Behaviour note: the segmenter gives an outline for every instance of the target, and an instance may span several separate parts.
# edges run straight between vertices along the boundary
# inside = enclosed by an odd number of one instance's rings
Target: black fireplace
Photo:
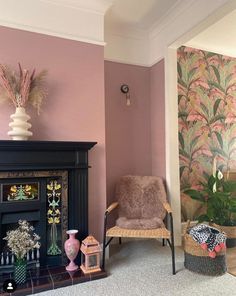
[[[7,231],[15,227],[19,219],[26,220],[34,226],[36,233],[40,235],[41,239],[40,255],[36,254],[31,254],[36,261],[37,258],[41,266],[56,266],[65,264],[66,260],[64,252],[64,243],[67,237],[66,232],[67,229],[79,229],[78,238],[81,242],[88,234],[88,150],[94,146],[97,142],[71,142],[49,141],[8,141],[2,140],[0,143],[0,239],[1,266],[5,264],[3,255],[7,252],[6,247],[6,243],[3,239]],[[11,258],[8,256],[7,263],[10,264]]]

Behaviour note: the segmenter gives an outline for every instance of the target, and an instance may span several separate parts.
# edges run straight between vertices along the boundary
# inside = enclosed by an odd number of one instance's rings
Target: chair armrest
[[[170,204],[168,202],[164,202],[163,205],[168,214],[172,213],[172,210]]]
[[[118,206],[120,204],[118,202],[114,202],[107,208],[105,213],[108,214]]]
[[[170,232],[172,245],[171,249],[172,248],[173,250],[174,246],[173,248],[174,244],[174,234],[173,219],[172,210],[170,204],[168,202],[164,202],[163,205],[165,209],[169,215],[170,216],[168,216],[170,220],[169,221]]]

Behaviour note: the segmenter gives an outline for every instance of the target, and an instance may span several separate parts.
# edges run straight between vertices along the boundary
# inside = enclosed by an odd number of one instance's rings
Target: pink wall
[[[90,232],[101,239],[103,219],[103,215],[106,202],[106,178],[105,155],[105,117],[104,94],[104,68],[103,47],[75,41],[1,27],[0,28],[0,37],[1,41],[0,58],[0,63],[7,64],[14,67],[20,61],[24,68],[35,68],[39,71],[43,69],[48,69],[48,96],[43,106],[40,116],[37,115],[35,110],[29,108],[28,111],[32,118],[31,122],[33,126],[32,130],[34,134],[32,139],[39,140],[64,140],[87,141],[96,141],[99,143],[90,151],[89,158],[89,162],[92,167],[89,172],[89,224]],[[8,130],[9,116],[15,109],[6,103],[1,105],[0,128],[0,139],[9,139],[6,134]]]
[[[149,68],[106,61],[105,64],[105,99],[106,121],[106,154],[107,176],[107,203],[109,204],[114,198],[114,185],[121,176],[126,174],[151,175],[151,149],[150,126],[150,104],[149,75]],[[120,87],[123,83],[128,84],[130,88],[131,106],[126,106],[125,95],[120,91]]]
[[[152,175],[162,176],[164,179],[166,174],[165,163],[165,90],[164,67],[164,59],[151,67],[150,72],[150,89],[151,123],[151,151],[152,157],[151,161],[152,165]]]

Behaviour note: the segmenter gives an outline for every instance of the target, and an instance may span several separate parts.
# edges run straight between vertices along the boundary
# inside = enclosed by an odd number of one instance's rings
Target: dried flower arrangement
[[[7,241],[7,245],[11,251],[16,257],[17,260],[24,260],[25,256],[27,252],[33,249],[39,249],[40,245],[39,241],[40,237],[35,233],[33,233],[34,229],[34,227],[29,224],[30,223],[25,220],[19,220],[18,223],[19,224],[18,228],[14,230],[8,231],[6,237],[3,239]]]
[[[0,102],[5,100],[10,99],[15,107],[24,107],[28,101],[33,107],[37,109],[39,115],[41,105],[43,101],[47,94],[45,86],[45,77],[47,74],[46,70],[41,71],[39,74],[35,75],[35,68],[30,74],[30,70],[22,69],[20,62],[19,65],[19,73],[14,72],[8,67],[4,65],[0,64]]]

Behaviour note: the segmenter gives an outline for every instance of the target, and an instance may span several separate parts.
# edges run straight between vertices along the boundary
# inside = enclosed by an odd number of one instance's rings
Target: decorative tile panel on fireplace
[[[0,141],[0,242],[1,262],[2,270],[6,270],[14,259],[11,254],[7,254],[6,242],[3,239],[7,231],[15,227],[19,219],[24,219],[30,222],[35,228],[35,232],[41,236],[41,244],[40,253],[27,254],[29,262],[39,265],[56,266],[66,264],[66,259],[63,246],[66,239],[66,231],[68,228],[73,229],[79,229],[78,239],[82,240],[88,235],[88,151],[97,143],[93,142],[66,142],[50,141],[46,142],[32,141]]]

